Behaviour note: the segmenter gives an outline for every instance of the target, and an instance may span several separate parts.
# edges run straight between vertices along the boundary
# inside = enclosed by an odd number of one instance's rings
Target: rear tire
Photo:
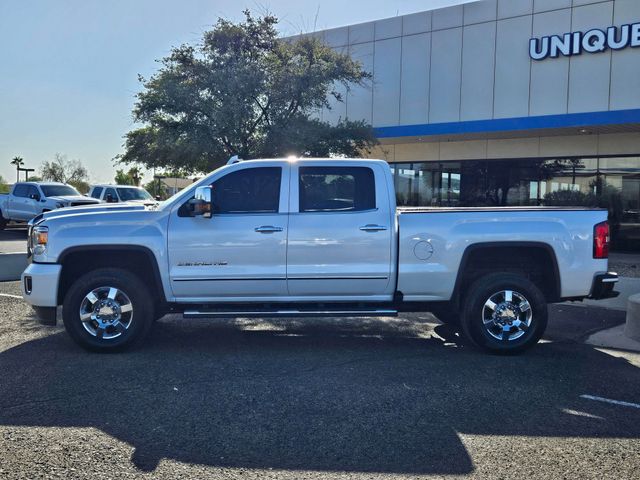
[[[90,351],[103,352],[121,351],[143,340],[152,326],[154,317],[154,307],[150,292],[143,282],[134,274],[124,269],[112,268],[102,268],[88,272],[73,283],[65,295],[63,307],[63,319],[66,330],[77,344]]]
[[[518,353],[530,348],[538,342],[546,329],[548,316],[546,299],[538,287],[525,277],[511,273],[497,273],[486,275],[475,281],[471,286],[465,299],[461,318],[462,328],[466,337],[481,348],[494,353]]]

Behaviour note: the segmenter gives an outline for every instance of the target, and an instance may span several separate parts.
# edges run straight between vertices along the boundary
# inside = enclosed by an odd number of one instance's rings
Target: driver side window
[[[28,199],[29,198],[38,201],[40,200],[40,194],[36,186],[30,185],[27,194]]]
[[[114,202],[112,203],[118,202],[118,197],[114,188],[109,188],[105,191],[104,199],[108,202]]]
[[[215,214],[265,213],[277,213],[279,209],[280,188],[282,172],[281,167],[260,167],[239,170],[228,174],[212,183],[212,201]]]

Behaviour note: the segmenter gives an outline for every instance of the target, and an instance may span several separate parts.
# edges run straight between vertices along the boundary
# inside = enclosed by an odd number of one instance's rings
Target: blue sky
[[[15,181],[15,171],[9,163],[15,155],[23,156],[26,166],[38,168],[43,161],[52,159],[55,153],[65,154],[70,158],[81,160],[89,169],[92,181],[111,181],[115,170],[112,158],[122,151],[123,135],[134,127],[130,113],[140,86],[137,75],[150,76],[157,68],[156,60],[166,55],[172,46],[196,42],[218,17],[240,20],[245,6],[257,13],[268,10],[281,19],[280,30],[283,35],[312,30],[317,11],[317,30],[410,13],[464,2],[460,0],[324,0],[315,1],[283,0],[260,1],[230,0],[109,0],[1,0],[0,5],[0,173],[6,180]]]

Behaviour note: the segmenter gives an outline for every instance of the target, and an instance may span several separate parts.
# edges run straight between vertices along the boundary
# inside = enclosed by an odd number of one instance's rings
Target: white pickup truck
[[[115,203],[124,202],[136,204],[141,204],[151,206],[159,203],[151,195],[148,191],[141,187],[126,185],[99,184],[97,185],[92,185],[87,196],[97,199],[102,203]]]
[[[615,296],[616,274],[607,272],[609,235],[606,210],[554,208],[396,208],[392,175],[388,163],[376,160],[249,160],[222,167],[158,206],[113,205],[57,210],[38,216],[32,223],[28,242],[32,261],[22,275],[23,296],[45,323],[55,323],[56,307],[61,305],[64,324],[71,337],[83,347],[96,351],[120,350],[145,337],[155,320],[168,312],[180,312],[186,317],[309,316],[387,316],[403,311],[433,311],[443,322],[459,322],[468,339],[485,350],[515,353],[533,345],[541,338],[547,323],[547,303]]]
[[[26,223],[37,215],[52,210],[72,206],[84,206],[100,203],[97,200],[83,196],[76,189],[69,185],[55,182],[16,182],[9,194],[0,195],[0,231],[10,222],[19,223]]]

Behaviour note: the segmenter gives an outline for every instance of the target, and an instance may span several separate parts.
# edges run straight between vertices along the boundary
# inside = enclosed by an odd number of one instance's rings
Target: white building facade
[[[338,119],[365,120],[373,125],[382,145],[369,155],[387,160],[393,168],[399,204],[444,206],[574,204],[608,206],[618,248],[640,248],[640,0],[483,0],[467,4],[312,33],[326,44],[357,59],[373,76],[369,84],[343,92],[345,100],[319,113],[321,119],[335,123]]]

